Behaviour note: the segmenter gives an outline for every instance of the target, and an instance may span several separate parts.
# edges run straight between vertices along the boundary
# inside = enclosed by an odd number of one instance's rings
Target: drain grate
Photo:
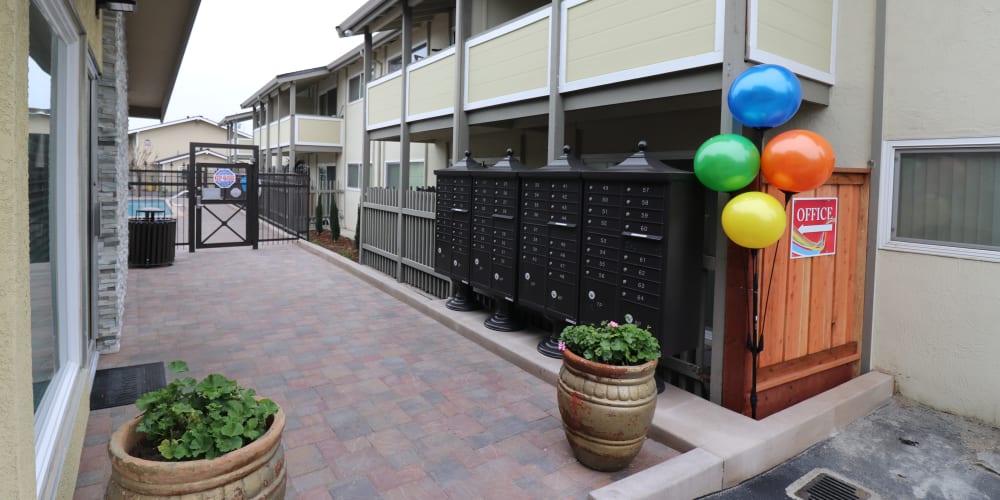
[[[881,498],[863,487],[852,482],[825,469],[814,469],[788,487],[786,491],[791,498],[802,500],[878,500]]]

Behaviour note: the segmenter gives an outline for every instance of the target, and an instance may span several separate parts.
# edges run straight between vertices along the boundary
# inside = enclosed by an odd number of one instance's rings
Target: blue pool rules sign
[[[223,168],[216,171],[213,178],[214,184],[223,189],[227,189],[236,183],[236,176],[234,172],[227,168]]]

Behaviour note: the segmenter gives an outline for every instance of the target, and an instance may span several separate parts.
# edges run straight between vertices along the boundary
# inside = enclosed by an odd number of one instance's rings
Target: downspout
[[[874,313],[875,264],[877,256],[879,191],[881,172],[880,163],[883,135],[885,72],[886,30],[887,8],[886,0],[876,0],[876,21],[871,136],[871,148],[869,164],[871,171],[869,177],[868,234],[866,249],[865,284],[864,297],[860,373],[866,373],[872,369],[872,344]]]

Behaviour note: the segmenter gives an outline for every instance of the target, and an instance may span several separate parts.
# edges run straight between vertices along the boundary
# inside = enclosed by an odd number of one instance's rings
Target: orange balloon
[[[832,147],[820,134],[806,130],[790,130],[777,135],[766,144],[761,155],[761,172],[770,183],[784,191],[795,193],[814,189],[824,184],[833,173],[835,158]]]

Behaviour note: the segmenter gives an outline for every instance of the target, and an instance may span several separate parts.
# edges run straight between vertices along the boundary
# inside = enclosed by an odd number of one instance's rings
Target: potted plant
[[[245,389],[220,374],[210,374],[199,382],[191,377],[176,378],[165,387],[142,395],[135,404],[143,413],[119,427],[108,442],[113,472],[106,493],[107,499],[136,498],[242,498],[283,499],[286,487],[286,471],[281,439],[286,417],[278,405],[269,399],[257,397],[253,389]],[[183,360],[169,363],[169,370],[179,374],[189,371]]]
[[[605,321],[598,325],[577,325],[565,327],[560,336],[559,349],[563,351],[563,361],[557,386],[558,404],[567,438],[576,458],[586,466],[599,471],[617,471],[627,466],[640,451],[655,410],[657,391],[653,378],[660,353],[659,341],[648,331],[632,323],[619,324],[613,321]]]

